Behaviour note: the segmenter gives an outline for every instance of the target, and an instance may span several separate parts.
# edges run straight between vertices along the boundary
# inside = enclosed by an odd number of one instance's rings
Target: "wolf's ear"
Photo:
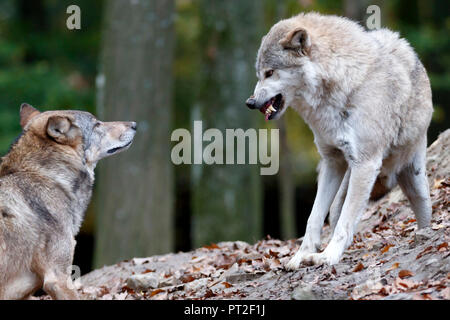
[[[293,50],[303,55],[308,55],[310,51],[311,46],[311,42],[310,37],[308,33],[304,28],[299,27],[289,32],[283,39],[282,38],[279,42],[284,49]]]
[[[20,124],[23,129],[29,121],[34,117],[40,113],[39,111],[30,105],[26,103],[23,103],[20,108]]]
[[[63,144],[71,144],[76,141],[77,138],[81,137],[81,130],[77,127],[72,125],[72,119],[66,116],[52,116],[48,118],[47,129],[47,134],[57,142]]]

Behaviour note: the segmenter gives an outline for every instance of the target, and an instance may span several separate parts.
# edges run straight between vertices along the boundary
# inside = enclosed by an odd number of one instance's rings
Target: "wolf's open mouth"
[[[277,94],[277,95],[273,97],[264,104],[264,106],[259,109],[265,116],[265,120],[271,120],[275,117],[277,113],[283,109],[284,105],[284,100],[281,94]]]
[[[119,147],[113,148],[107,151],[108,154],[112,154],[117,152],[118,151],[123,149],[131,145],[132,141],[131,139],[131,141],[126,144],[126,145]]]

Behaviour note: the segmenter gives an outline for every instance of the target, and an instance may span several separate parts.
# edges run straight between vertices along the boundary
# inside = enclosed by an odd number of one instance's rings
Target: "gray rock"
[[[243,254],[239,256],[239,259],[253,260],[258,259],[262,259],[263,255],[259,253],[253,252],[248,254]]]
[[[135,290],[141,290],[154,289],[158,288],[160,281],[160,279],[158,275],[154,273],[148,273],[146,274],[137,274],[130,276],[127,280],[127,286]]]
[[[264,274],[262,273],[252,273],[238,272],[236,273],[230,274],[226,276],[226,281],[230,283],[234,283],[250,281],[260,277]]]
[[[161,278],[159,283],[158,286],[159,287],[161,288],[162,287],[174,286],[176,283],[176,279],[174,277],[164,278],[165,277]]]
[[[314,293],[313,289],[311,285],[306,284],[300,286],[295,289],[294,290],[292,294],[292,299],[297,300],[317,300],[317,298]]]
[[[206,287],[210,278],[201,278],[184,284],[184,289],[187,291],[197,291],[201,289],[202,288]]]
[[[431,238],[435,233],[431,228],[432,227],[428,227],[426,228],[420,229],[416,231],[414,240],[416,245],[422,243],[427,240]]]

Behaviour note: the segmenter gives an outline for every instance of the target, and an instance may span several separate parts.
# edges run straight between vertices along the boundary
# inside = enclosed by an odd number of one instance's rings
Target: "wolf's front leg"
[[[289,262],[287,263],[286,268],[292,270],[297,269],[302,261],[312,253],[317,252],[321,245],[320,237],[325,218],[328,212],[332,202],[342,181],[345,171],[345,167],[338,165],[335,161],[329,160],[323,160],[320,165],[318,181],[318,189],[310,217],[308,219],[305,235],[299,250]]]
[[[372,160],[362,164],[355,165],[351,169],[348,191],[342,210],[341,215],[336,225],[332,239],[326,248],[322,253],[313,253],[304,259],[310,263],[317,264],[325,263],[332,265],[339,262],[345,250],[353,241],[354,230],[362,213],[366,207],[372,189],[381,166],[381,158],[378,160]]]

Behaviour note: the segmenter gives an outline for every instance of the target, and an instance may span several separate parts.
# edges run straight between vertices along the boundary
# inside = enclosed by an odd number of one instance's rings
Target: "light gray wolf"
[[[0,168],[0,299],[22,299],[28,297],[41,288],[54,299],[77,299],[79,295],[74,287],[71,279],[73,255],[76,242],[74,238],[78,232],[91,197],[94,180],[94,169],[99,160],[127,149],[131,144],[136,132],[136,122],[101,122],[88,112],[76,111],[53,111],[41,112],[27,104],[22,104],[20,111],[20,123],[24,131],[10,148],[9,152],[1,159]]]
[[[256,67],[258,80],[253,94],[246,102],[248,107],[262,112],[267,120],[280,119],[289,105],[298,112],[313,131],[315,144],[321,157],[319,168],[317,193],[300,249],[286,265],[287,269],[296,269],[301,264],[335,264],[339,262],[346,248],[352,243],[355,227],[370,198],[383,196],[398,183],[409,200],[420,229],[429,225],[432,211],[425,165],[427,139],[426,135],[433,111],[431,90],[426,71],[412,47],[396,33],[386,29],[366,31],[358,24],[346,18],[315,13],[306,13],[281,21],[274,25],[263,39],[257,55]],[[318,252],[321,245],[321,232],[327,213],[334,234],[324,251]]]

